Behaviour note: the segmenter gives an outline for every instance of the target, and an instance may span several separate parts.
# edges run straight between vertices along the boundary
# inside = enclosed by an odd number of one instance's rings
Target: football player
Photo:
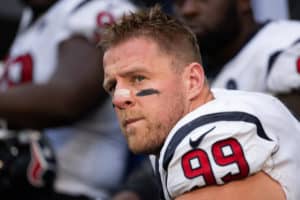
[[[228,200],[241,199],[281,200],[285,199],[295,200],[300,198],[298,187],[300,183],[300,178],[294,175],[300,165],[300,160],[298,156],[298,144],[300,140],[300,126],[298,122],[283,104],[275,98],[265,94],[219,89],[211,90],[206,79],[196,38],[194,34],[184,24],[165,14],[157,7],[149,11],[134,13],[124,17],[120,22],[116,22],[103,37],[101,45],[104,52],[103,66],[104,70],[104,79],[103,86],[110,95],[122,129],[131,150],[136,153],[150,154],[153,167],[163,190],[163,199],[224,199]]]
[[[96,47],[97,42],[101,39],[101,35],[105,25],[112,22],[125,13],[136,9],[131,3],[125,0],[90,1],[86,0],[24,0],[26,8],[23,14],[17,35],[10,49],[8,57],[4,65],[4,71],[0,83],[1,90],[0,95],[0,118],[6,120],[9,128],[14,130],[39,129],[47,136],[54,150],[57,161],[57,176],[54,183],[54,188],[57,195],[45,193],[42,199],[76,199],[97,198],[102,199],[107,198],[110,191],[120,184],[126,168],[127,148],[119,128],[109,100],[103,89],[98,89],[103,76],[101,66],[101,54]],[[28,173],[28,179],[34,186],[38,187],[36,178],[41,177]],[[24,195],[13,192],[20,197]],[[37,199],[34,195],[32,199]]]
[[[251,0],[226,0],[222,1],[216,0],[205,1],[189,0],[176,0],[174,3],[174,11],[177,17],[186,23],[193,31],[196,35],[200,45],[206,70],[213,87],[232,89],[237,89],[251,91],[267,92],[266,77],[268,66],[268,61],[272,54],[289,46],[300,38],[300,24],[298,21],[286,20],[278,20],[261,22],[257,22],[254,17],[251,5]]]

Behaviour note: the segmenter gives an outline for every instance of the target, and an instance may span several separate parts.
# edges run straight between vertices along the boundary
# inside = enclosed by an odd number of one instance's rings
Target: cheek
[[[116,115],[118,120],[119,126],[121,126],[121,122],[122,116],[125,114],[123,114],[119,111],[117,110],[119,109],[114,109],[114,111]]]
[[[184,98],[182,92],[181,94],[179,89],[177,92],[174,88],[172,92],[171,90],[165,92],[161,91],[161,95],[157,96],[155,100],[152,101],[156,103],[153,103],[149,102],[148,110],[152,120],[157,121],[157,123],[161,123],[167,131],[171,131],[170,130],[181,117],[183,116],[184,112]]]

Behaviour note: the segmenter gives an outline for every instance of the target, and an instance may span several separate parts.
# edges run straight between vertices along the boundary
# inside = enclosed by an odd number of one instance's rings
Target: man
[[[268,62],[269,57],[275,52],[291,45],[300,37],[300,26],[299,22],[293,21],[273,21],[262,24],[255,21],[252,11],[250,0],[227,0],[223,1],[215,0],[208,1],[182,0],[174,1],[174,11],[177,17],[184,21],[193,31],[196,35],[203,55],[204,60],[214,87],[218,87],[232,89],[238,89],[254,91],[266,91],[265,77],[267,72]],[[252,80],[255,76],[255,81]]]
[[[126,1],[102,1],[68,0],[61,1],[53,0],[24,0],[27,7],[22,18],[19,30],[10,50],[0,84],[1,88],[0,97],[0,118],[5,120],[10,130],[19,130],[36,129],[41,130],[43,135],[49,138],[57,160],[57,174],[54,184],[55,193],[49,192],[42,194],[41,199],[104,199],[120,184],[125,172],[126,167],[127,149],[125,141],[122,136],[108,97],[103,90],[99,90],[99,85],[102,81],[103,76],[99,67],[101,54],[95,45],[101,37],[101,33],[105,25],[127,12],[135,10],[134,6]],[[41,187],[42,180],[44,161],[29,166],[27,173],[29,182],[37,188]],[[17,200],[26,195],[16,192],[23,187],[13,186],[13,191],[9,192],[9,196],[16,195]],[[40,199],[34,192],[32,199]]]
[[[262,23],[255,21],[252,10],[250,0],[226,0],[222,1],[218,0],[203,1],[191,0],[177,0],[173,2],[175,15],[188,24],[195,33],[199,42],[208,74],[208,78],[212,81],[212,86],[222,88],[247,90],[250,91],[269,92],[268,88],[266,84],[266,79],[268,71],[268,64],[272,54],[278,51],[288,47],[300,38],[300,23],[296,21],[279,20]]]
[[[294,200],[299,199],[300,195],[298,191],[299,179],[293,175],[293,171],[297,171],[300,161],[297,155],[297,144],[300,140],[300,127],[297,121],[286,108],[278,100],[273,97],[261,94],[237,91],[217,90],[211,90],[206,80],[196,39],[192,32],[177,20],[164,14],[158,7],[146,12],[141,12],[126,16],[118,23],[114,23],[103,36],[101,46],[104,52],[103,64],[104,70],[104,79],[103,86],[110,95],[122,129],[131,150],[136,153],[151,154],[152,163],[162,188],[165,199],[263,199]]]

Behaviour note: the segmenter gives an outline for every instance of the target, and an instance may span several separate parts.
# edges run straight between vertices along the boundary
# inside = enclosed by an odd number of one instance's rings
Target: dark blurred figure
[[[160,198],[160,188],[159,183],[155,175],[153,170],[149,159],[145,159],[142,163],[137,166],[128,177],[125,183],[115,193],[113,200],[159,200]]]
[[[173,12],[172,9],[172,0],[143,0],[145,1],[137,0],[130,0],[134,3],[139,7],[142,8],[148,8],[154,6],[155,4],[159,4],[162,8],[164,12],[171,14]]]
[[[1,28],[0,33],[0,45],[1,43],[0,50],[0,61],[3,61],[8,52],[7,52],[14,38],[18,28],[19,22],[21,17],[22,7],[19,1],[17,0],[2,0],[0,4],[0,24]]]
[[[14,19],[4,17],[0,17],[0,25],[1,27],[5,27],[5,29],[2,28],[1,32],[0,30],[0,44],[1,42],[0,55],[1,55],[0,60],[4,60],[10,45],[11,45],[11,41],[12,42],[16,32],[19,21]]]
[[[25,7],[16,36],[10,49],[4,64],[4,71],[0,78],[0,118],[3,122],[1,138],[1,166],[0,171],[1,183],[0,187],[2,195],[12,199],[18,199],[22,198],[50,200],[55,199],[105,199],[109,197],[110,193],[121,184],[125,174],[127,166],[128,149],[120,130],[108,96],[105,93],[101,86],[103,76],[101,64],[101,53],[96,47],[106,23],[110,23],[126,12],[136,10],[133,4],[124,0],[103,1],[97,0],[92,1],[80,0],[23,0]],[[28,185],[15,185],[15,179],[24,176],[32,190],[25,189]],[[53,172],[53,183],[45,176],[49,170]],[[36,133],[48,143],[43,142],[32,132]],[[28,152],[32,157],[26,157],[24,152]],[[23,147],[27,140],[30,145]],[[29,132],[24,139],[23,134]],[[26,163],[25,168],[20,168]]]
[[[290,18],[293,19],[300,20],[300,4],[299,0],[288,0],[289,10],[290,14]]]

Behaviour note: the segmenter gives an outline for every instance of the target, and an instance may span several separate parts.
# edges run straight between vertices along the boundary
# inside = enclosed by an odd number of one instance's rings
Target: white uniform
[[[300,23],[296,21],[283,21],[275,21],[267,23],[254,37],[240,50],[238,54],[222,67],[221,71],[213,81],[212,87],[219,88],[237,89],[241,90],[267,92],[266,79],[269,59],[272,54],[289,46],[300,38]]]
[[[9,87],[27,82],[33,82],[36,84],[41,84],[47,82],[52,76],[57,67],[58,45],[63,41],[76,34],[84,36],[91,40],[99,39],[103,25],[111,20],[115,20],[126,12],[135,10],[135,7],[127,1],[123,0],[108,0],[104,1],[96,0],[89,1],[85,0],[62,0],[53,5],[47,12],[30,26],[31,14],[29,9],[23,15],[19,31],[10,51],[9,57],[6,63],[5,72],[1,80],[1,89],[5,90]],[[107,193],[105,189],[110,189],[116,187],[120,182],[123,177],[125,168],[125,160],[127,156],[127,146],[119,128],[119,126],[110,102],[108,98],[106,103],[95,112],[95,114],[84,119],[72,126],[46,130],[45,131],[54,147],[58,161],[58,175],[55,185],[56,190],[60,192],[72,194],[79,194],[106,198]]]
[[[173,199],[179,195],[198,187],[204,187],[208,185],[220,185],[237,179],[241,179],[254,174],[259,171],[264,171],[280,183],[284,190],[288,200],[300,200],[300,194],[299,188],[300,182],[300,177],[295,175],[299,169],[300,165],[300,158],[298,154],[300,139],[300,126],[298,122],[282,104],[276,98],[264,94],[216,89],[212,91],[217,98],[201,106],[181,119],[174,127],[169,134],[162,148],[159,158],[154,156],[150,156],[153,166],[160,179],[164,193],[165,199]]]
[[[294,44],[288,48],[282,51],[276,52],[273,57],[270,61],[267,78],[267,84],[268,90],[274,93],[288,93],[294,90],[300,90],[300,40]]]

